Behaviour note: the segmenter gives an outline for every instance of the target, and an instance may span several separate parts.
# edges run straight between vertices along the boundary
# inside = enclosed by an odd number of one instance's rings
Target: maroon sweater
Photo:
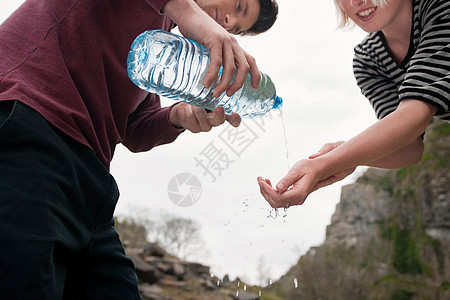
[[[183,131],[172,126],[168,119],[169,108],[161,108],[159,97],[141,90],[128,79],[126,68],[127,55],[135,36],[148,29],[159,29],[170,30],[174,24],[166,15],[159,13],[167,0],[28,0],[9,18],[0,27],[0,100],[18,100],[35,109],[57,128],[81,143],[92,149],[108,169],[117,143],[122,143],[133,152],[146,151],[157,145],[171,142]]]

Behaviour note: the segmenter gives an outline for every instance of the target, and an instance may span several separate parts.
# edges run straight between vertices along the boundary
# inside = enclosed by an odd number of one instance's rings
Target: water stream
[[[287,137],[286,124],[283,111],[283,107],[279,108],[282,125],[283,132],[284,136],[285,147],[287,164],[288,172],[290,169],[290,161],[288,144]]]
[[[286,126],[286,122],[284,116],[283,109],[281,106],[279,109],[282,126],[283,133],[285,146],[286,159],[287,163],[287,171],[291,170],[290,169],[290,160],[288,144]],[[267,218],[271,218],[276,219],[280,214],[277,208],[270,210],[268,215]],[[288,207],[284,207],[286,208],[283,208],[283,212],[282,217],[285,218],[287,217],[287,211]]]

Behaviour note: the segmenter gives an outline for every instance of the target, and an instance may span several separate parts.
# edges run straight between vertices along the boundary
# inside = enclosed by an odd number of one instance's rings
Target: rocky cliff
[[[425,136],[425,151],[423,161],[417,165],[397,170],[370,169],[355,183],[342,188],[341,199],[326,231],[326,239],[323,245],[312,249],[298,261],[297,265],[271,287],[273,292],[288,299],[450,299],[450,124],[434,121],[429,127]]]
[[[139,281],[139,289],[143,300],[260,300],[257,288],[249,286],[248,291],[244,282],[240,282],[238,278],[233,281],[229,280],[228,276],[220,279],[210,273],[210,268],[200,263],[185,261],[170,255],[156,244],[152,243],[147,243],[143,246],[137,247],[127,247],[126,252],[134,262]]]

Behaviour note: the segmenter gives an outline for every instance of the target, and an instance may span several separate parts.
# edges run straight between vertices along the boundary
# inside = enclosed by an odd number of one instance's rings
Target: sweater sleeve
[[[152,6],[155,11],[162,13],[162,9],[169,0],[145,0],[148,4]]]
[[[161,108],[159,96],[150,93],[146,98],[128,118],[126,134],[123,143],[131,152],[140,152],[147,151],[156,146],[173,142],[185,129],[174,127],[169,120],[169,114],[172,107],[167,107]]]

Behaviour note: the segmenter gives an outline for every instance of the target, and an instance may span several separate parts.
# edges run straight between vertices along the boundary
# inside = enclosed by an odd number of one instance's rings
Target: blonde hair
[[[352,28],[355,25],[351,21],[347,14],[343,11],[339,4],[339,0],[334,0],[335,6],[337,11],[338,25],[339,28],[344,29]],[[387,4],[387,3],[392,0],[370,0],[373,4],[380,7]],[[364,0],[367,1],[369,0]]]

